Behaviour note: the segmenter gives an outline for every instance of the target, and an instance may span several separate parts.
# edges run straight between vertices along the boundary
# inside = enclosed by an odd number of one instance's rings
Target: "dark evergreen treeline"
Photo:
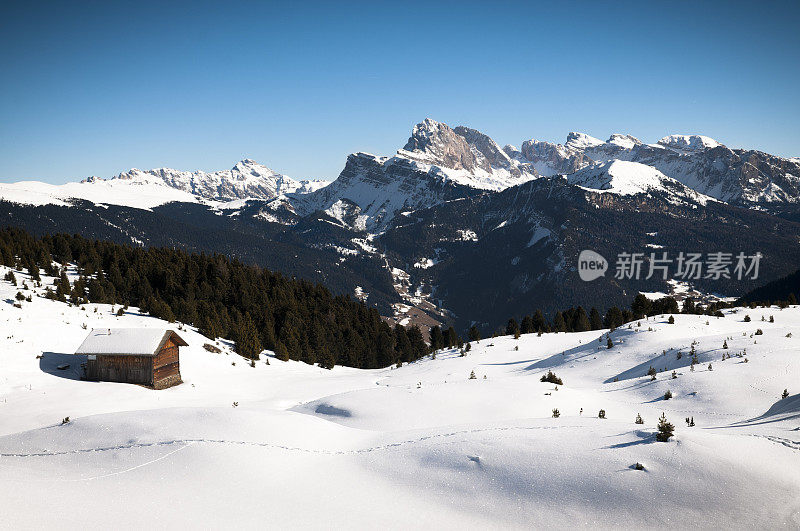
[[[598,310],[592,306],[588,314],[582,306],[574,307],[564,311],[557,311],[554,315],[552,321],[548,321],[539,309],[532,315],[525,315],[519,323],[515,318],[509,319],[505,329],[498,332],[516,336],[529,333],[570,332],[578,332],[608,328],[613,329],[633,320],[655,315],[680,313],[677,301],[671,297],[665,297],[652,301],[639,292],[632,302],[630,309],[621,309],[616,306],[610,307],[602,317]],[[698,314],[717,315],[721,309],[730,305],[720,302],[703,305],[697,304],[689,297],[684,303],[682,314]],[[480,339],[480,333],[474,325],[470,330],[469,337]]]
[[[752,306],[757,305],[769,305],[774,304],[783,307],[797,304],[797,298],[796,294],[800,292],[800,270],[795,272],[784,277],[768,283],[744,295],[738,302],[739,304]]]
[[[415,360],[429,353],[421,331],[416,327],[389,326],[376,310],[346,296],[334,296],[322,285],[290,278],[216,254],[196,254],[169,248],[140,248],[64,234],[48,235],[37,238],[20,229],[0,228],[0,264],[26,270],[39,281],[39,269],[56,278],[53,289],[48,288],[48,297],[77,304],[86,302],[113,303],[137,306],[154,316],[170,321],[176,320],[196,326],[209,338],[223,337],[237,341],[237,352],[246,357],[254,359],[263,348],[274,350],[278,358],[299,360],[329,368],[336,364],[362,368],[376,368]],[[77,265],[80,277],[71,284],[63,268],[69,263]]]

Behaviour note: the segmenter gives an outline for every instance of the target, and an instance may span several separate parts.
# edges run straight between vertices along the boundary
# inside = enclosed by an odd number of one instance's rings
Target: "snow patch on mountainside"
[[[612,193],[619,195],[632,195],[657,191],[672,192],[676,186],[690,193],[690,191],[673,179],[669,178],[654,168],[643,164],[632,162],[616,160],[612,161],[594,164],[566,177],[569,183],[589,190]]]
[[[168,187],[153,178],[144,178],[135,180],[97,180],[55,185],[34,181],[26,181],[14,183],[0,183],[0,199],[16,203],[37,206],[48,205],[69,206],[74,199],[89,201],[99,205],[117,205],[148,210],[172,201],[194,203],[201,202],[200,198],[186,191]]]
[[[699,135],[683,135],[677,134],[666,136],[657,142],[662,145],[677,149],[691,151],[695,151],[709,149],[723,145],[710,137]]]

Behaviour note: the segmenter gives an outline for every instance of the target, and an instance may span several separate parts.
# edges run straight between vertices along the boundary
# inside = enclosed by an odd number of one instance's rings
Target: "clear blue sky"
[[[336,178],[350,151],[391,154],[404,144],[414,124],[426,117],[477,128],[504,145],[532,138],[562,142],[573,129],[606,139],[613,132],[631,133],[650,143],[669,133],[704,133],[732,147],[750,147],[786,156],[800,156],[800,7],[796,4],[672,2],[618,4],[567,2],[394,2],[173,3],[143,2],[5,2],[0,13],[0,181],[37,180],[59,183],[94,175],[107,177],[129,168],[227,169],[246,156],[297,178]]]

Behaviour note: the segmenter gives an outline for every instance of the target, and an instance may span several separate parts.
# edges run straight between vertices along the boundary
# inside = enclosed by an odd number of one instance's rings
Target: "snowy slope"
[[[81,199],[100,205],[117,205],[144,209],[148,209],[173,201],[194,203],[201,201],[198,197],[186,191],[170,188],[155,180],[144,178],[136,181],[118,180],[98,180],[90,182],[71,183],[56,185],[33,181],[26,181],[14,183],[0,183],[0,199],[16,203],[38,206],[51,204],[60,206],[69,205],[73,199]]]
[[[465,357],[451,351],[399,368],[366,371],[339,367],[329,371],[295,362],[280,362],[265,354],[253,368],[219,342],[223,352],[216,355],[201,348],[208,341],[186,326],[179,333],[191,345],[181,350],[182,385],[158,392],[132,385],[80,381],[72,353],[92,327],[179,327],[137,313],[134,308],[117,318],[109,305],[74,307],[37,297],[16,307],[11,304],[18,289],[0,280],[0,477],[3,524],[11,528],[56,527],[62,528],[221,527],[407,528],[413,526],[482,529],[489,527],[711,528],[800,527],[800,397],[797,387],[800,376],[800,308],[743,310],[718,318],[676,315],[676,325],[656,317],[612,331],[613,348],[608,349],[602,332],[495,338],[477,342]],[[668,443],[653,442],[655,421],[663,411],[676,426],[676,436]],[[538,380],[550,368],[565,382],[557,388]],[[700,363],[691,371],[688,353],[693,340]],[[721,361],[724,340],[734,357]],[[654,382],[645,374],[651,365],[659,371]],[[688,428],[682,419],[692,415],[697,425]],[[642,426],[632,422],[638,412],[646,420]],[[596,418],[600,408],[607,410],[607,420]],[[668,388],[675,398],[662,400]],[[784,387],[792,396],[780,400]],[[640,461],[645,471],[631,468]]]
[[[660,192],[677,200],[689,200],[703,204],[710,198],[694,191],[677,181],[666,176],[654,168],[640,163],[617,160],[593,164],[566,176],[569,183],[589,190],[622,195],[650,194]]]

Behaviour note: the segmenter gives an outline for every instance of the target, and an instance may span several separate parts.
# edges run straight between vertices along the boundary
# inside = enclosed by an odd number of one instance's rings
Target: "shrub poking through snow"
[[[788,389],[784,389],[783,394],[782,392],[781,398],[784,399],[788,398],[789,394]]]
[[[607,418],[606,417],[606,412],[604,409],[600,409],[598,414],[598,418],[603,419]]]
[[[614,345],[610,337],[610,333],[607,337],[607,349],[609,349],[613,348]]]
[[[467,343],[466,347],[465,348],[465,352],[469,352],[471,349],[471,343]]]
[[[70,417],[68,416],[62,419],[61,425],[64,425],[69,423],[70,421]]]
[[[541,382],[545,382],[552,383],[558,385],[563,385],[562,379],[556,376],[556,374],[549,370],[548,373],[542,376],[540,380]]]
[[[745,315],[744,320],[744,322],[751,322],[751,319],[749,315]]]
[[[708,366],[708,371],[713,371],[713,367],[711,363]]]
[[[775,322],[774,317],[772,314],[769,319],[770,324]]]
[[[25,300],[25,294],[24,296],[21,292],[17,292],[16,297],[15,295],[16,300],[21,301]]]
[[[552,416],[553,418],[557,418],[560,417],[560,413],[559,409],[555,408],[552,411]]]
[[[207,343],[203,344],[203,348],[209,352],[214,353],[221,353],[221,349],[211,344]]]
[[[722,347],[723,349],[727,349],[729,348],[727,342],[727,340],[725,340]]]
[[[662,413],[657,426],[658,432],[656,436],[657,441],[662,442],[666,442],[673,436],[674,432],[674,425],[668,422],[666,418],[664,413]]]
[[[117,310],[116,315],[120,317],[125,315],[125,312],[123,308],[121,307]]]
[[[476,379],[476,376],[474,370],[472,370],[469,376],[470,381],[471,380]]]
[[[674,316],[670,315],[670,316],[668,320],[668,324],[674,324],[675,322]]]
[[[657,373],[657,371],[651,366],[650,366],[646,374],[649,376],[655,376]]]
[[[759,329],[756,330],[755,335],[763,335],[763,330],[759,328]]]
[[[671,392],[671,390],[667,390],[664,395],[664,400],[668,400],[672,398],[673,396]]]
[[[673,370],[672,375],[672,379],[677,379],[678,376],[677,375],[676,371]]]
[[[640,414],[638,412],[635,420],[635,424],[644,424],[644,422]]]
[[[636,464],[635,462],[634,469],[636,470],[640,470],[640,471],[645,469],[643,465],[641,463],[637,462]]]

